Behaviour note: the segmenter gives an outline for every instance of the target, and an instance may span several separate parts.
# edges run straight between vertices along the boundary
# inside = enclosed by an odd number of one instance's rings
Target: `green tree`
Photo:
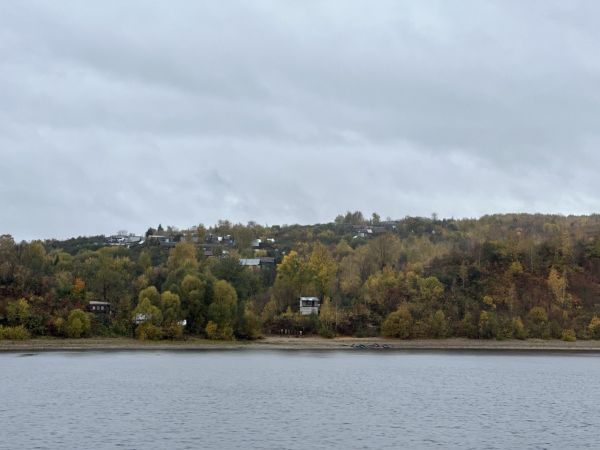
[[[319,317],[319,331],[322,336],[327,337],[334,337],[336,333],[336,320],[337,312],[331,301],[329,297],[325,297],[321,305]]]
[[[133,312],[133,321],[139,324],[146,323],[150,323],[157,327],[162,325],[163,318],[161,310],[157,306],[153,305],[148,297],[144,297],[137,305]]]
[[[392,337],[404,339],[407,339],[411,336],[413,324],[413,318],[407,307],[400,307],[398,310],[389,314],[383,323],[381,330],[383,335],[387,337]]]
[[[138,260],[138,264],[141,270],[144,271],[151,267],[152,265],[152,261],[150,253],[146,250],[145,250],[140,253]]]
[[[206,296],[207,286],[205,281],[194,275],[186,275],[181,284],[181,301],[183,312],[187,320],[187,327],[191,332],[196,333],[203,331],[206,324],[206,317],[207,313]]]
[[[143,289],[139,292],[138,299],[138,303],[142,303],[143,300],[146,299],[154,306],[159,307],[161,303],[161,299],[160,294],[155,286],[150,286]]]
[[[400,240],[395,235],[388,233],[379,236],[369,242],[368,246],[370,255],[378,268],[380,270],[387,266],[393,268],[398,266],[398,264],[402,250],[402,245]]]
[[[591,320],[588,326],[588,330],[591,338],[594,339],[600,339],[600,317],[596,316],[594,316]]]
[[[491,312],[485,311],[481,311],[479,318],[479,337],[485,339],[494,338],[498,336],[498,325],[495,314]]]
[[[161,309],[163,320],[163,325],[170,325],[178,323],[182,320],[181,304],[179,296],[169,291],[164,291],[161,296]]]
[[[431,276],[426,278],[418,278],[417,282],[419,291],[419,299],[424,303],[429,305],[433,305],[440,301],[444,293],[444,285],[435,277]]]
[[[567,287],[567,280],[566,273],[561,277],[556,269],[553,267],[550,271],[547,281],[547,283],[552,293],[557,304],[562,307],[566,306],[567,300],[567,295],[566,291]]]
[[[292,250],[283,259],[281,263],[277,267],[277,273],[275,287],[276,297],[278,301],[278,311],[284,310],[288,307],[296,307],[297,300],[300,296],[309,294],[314,292],[310,292],[311,273],[305,261],[301,258],[297,252]]]
[[[512,337],[516,339],[520,339],[522,340],[527,338],[527,330],[524,325],[520,317],[515,317],[511,319],[511,327]]]
[[[181,241],[170,252],[167,263],[167,267],[172,270],[182,267],[188,267],[194,269],[198,267],[198,263],[196,255],[196,249],[193,243],[185,241]]]
[[[435,338],[442,338],[447,337],[448,327],[445,315],[442,310],[437,310],[433,315],[430,322],[430,328],[431,336]]]
[[[572,329],[566,329],[562,331],[561,338],[564,341],[569,342],[573,342],[577,340],[576,334],[574,330]]]
[[[91,328],[91,321],[89,315],[80,309],[75,309],[70,312],[67,320],[66,329],[67,336],[71,338],[80,338],[89,335]]]
[[[382,271],[370,276],[363,286],[363,298],[372,311],[382,316],[386,316],[397,308],[402,301],[407,299],[408,295],[406,291],[403,276],[395,272],[389,267],[385,267]]]
[[[221,339],[232,339],[235,322],[237,307],[237,295],[235,289],[227,282],[223,280],[219,280],[214,285],[213,301],[208,308],[208,320],[217,327],[210,337],[220,336]],[[209,328],[212,329],[213,325]],[[209,333],[207,328],[206,332]]]
[[[334,279],[338,269],[337,264],[326,247],[319,242],[317,242],[314,247],[308,262],[308,271],[309,269],[318,297],[323,298],[327,295],[331,295]]]
[[[538,338],[545,338],[549,337],[548,322],[548,317],[545,309],[539,306],[531,308],[527,316],[529,325],[529,329],[531,337]]]
[[[30,305],[24,297],[18,300],[13,302],[9,302],[7,309],[7,315],[8,323],[12,325],[26,325],[30,316]]]
[[[262,322],[260,318],[254,311],[250,304],[247,304],[244,309],[244,312],[241,318],[237,333],[241,338],[254,340],[260,338],[262,334]]]

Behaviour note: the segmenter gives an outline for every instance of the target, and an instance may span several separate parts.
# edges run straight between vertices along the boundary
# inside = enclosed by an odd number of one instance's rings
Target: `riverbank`
[[[540,340],[536,339],[524,340],[474,340],[457,338],[434,340],[405,340],[378,338],[362,338],[342,337],[331,339],[316,337],[286,337],[270,336],[256,341],[217,341],[193,338],[182,341],[139,341],[134,339],[122,338],[53,339],[49,338],[40,338],[22,341],[0,341],[0,352],[80,351],[145,351],[172,350],[176,351],[213,350],[343,350],[351,351],[363,350],[379,350],[384,351],[399,350],[448,351],[513,351],[542,352],[600,352],[600,341],[586,341],[566,342],[558,340]]]

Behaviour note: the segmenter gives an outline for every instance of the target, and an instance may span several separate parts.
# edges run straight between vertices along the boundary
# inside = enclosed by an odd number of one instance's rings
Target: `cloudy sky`
[[[409,215],[472,217],[495,212],[591,213],[600,210],[600,58],[599,5],[593,1],[345,1],[144,1],[60,2],[9,0],[0,3],[0,232],[24,239],[112,233],[122,229],[140,233],[151,225],[212,225],[220,218],[269,224],[324,222],[349,209],[399,218]]]

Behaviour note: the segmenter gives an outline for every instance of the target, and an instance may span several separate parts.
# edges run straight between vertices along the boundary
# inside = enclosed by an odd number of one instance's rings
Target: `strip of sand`
[[[285,350],[382,351],[407,350],[420,351],[512,351],[535,352],[573,352],[600,353],[600,341],[586,341],[566,342],[558,340],[540,340],[536,339],[522,340],[476,340],[456,338],[433,340],[401,340],[397,339],[340,337],[332,339],[316,337],[286,337],[271,336],[255,341],[216,341],[193,338],[181,341],[139,341],[134,339],[122,338],[53,339],[49,338],[39,338],[23,341],[0,341],[0,352],[82,351],[156,351],[160,350],[179,351],[230,350]]]

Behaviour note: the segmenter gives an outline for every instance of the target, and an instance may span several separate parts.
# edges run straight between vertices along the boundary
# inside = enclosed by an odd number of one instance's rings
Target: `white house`
[[[300,297],[299,306],[299,310],[301,315],[309,315],[314,314],[319,315],[320,302],[319,298],[315,297]]]

